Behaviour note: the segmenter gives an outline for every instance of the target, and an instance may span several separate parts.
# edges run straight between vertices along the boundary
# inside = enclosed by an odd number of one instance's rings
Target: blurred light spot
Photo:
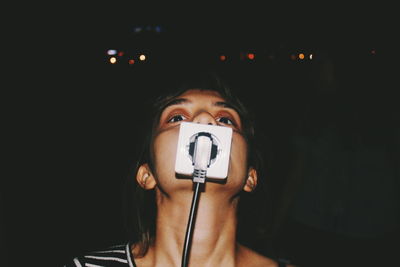
[[[134,30],[135,33],[138,33],[142,31],[142,28],[138,26],[139,27],[135,27]]]
[[[118,52],[114,49],[109,49],[108,51],[107,49],[107,54],[110,55],[116,55],[117,53]]]
[[[220,55],[220,59],[221,61],[225,61],[226,60],[226,56],[224,55]]]
[[[255,54],[253,53],[248,53],[247,55],[248,59],[253,60],[255,58]]]
[[[135,61],[134,59],[129,59],[128,63],[130,64],[128,65],[132,65],[136,62]]]
[[[142,53],[139,57],[139,60],[143,61],[146,60],[146,56],[143,54]]]
[[[314,59],[313,58],[313,54],[310,54],[309,57],[310,60]]]
[[[157,33],[160,33],[161,31],[161,27],[159,26],[155,26],[155,28],[154,28]]]
[[[296,60],[296,55],[292,54],[293,55],[290,55],[291,60]]]
[[[302,53],[301,53],[298,55],[299,59],[303,60],[305,57],[306,56]]]
[[[121,57],[125,54],[123,53],[125,52],[121,51],[119,53],[118,51],[118,56]]]
[[[109,60],[109,61],[111,64],[115,64],[117,61],[118,60],[114,57],[111,57]]]
[[[375,55],[376,54],[376,50],[374,49],[372,49],[371,52],[372,55]]]

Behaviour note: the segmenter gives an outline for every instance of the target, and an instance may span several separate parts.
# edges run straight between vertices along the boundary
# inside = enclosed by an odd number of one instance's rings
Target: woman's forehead
[[[184,92],[168,101],[162,108],[163,111],[168,108],[172,106],[181,105],[206,105],[219,108],[223,108],[230,109],[234,111],[239,114],[240,113],[233,103],[232,103],[223,97],[221,95],[218,91],[211,90],[205,89],[189,89]]]
[[[224,100],[224,99],[220,94],[219,92],[211,90],[197,89],[188,89],[180,95],[179,94],[178,98],[192,98],[196,99],[198,97],[214,99],[219,100]]]

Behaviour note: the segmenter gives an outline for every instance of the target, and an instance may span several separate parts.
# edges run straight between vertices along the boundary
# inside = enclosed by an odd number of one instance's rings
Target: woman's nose
[[[194,119],[193,117],[193,122],[196,123],[206,124],[213,125],[217,125],[217,123],[215,119],[211,114],[206,111],[202,111],[195,115]]]

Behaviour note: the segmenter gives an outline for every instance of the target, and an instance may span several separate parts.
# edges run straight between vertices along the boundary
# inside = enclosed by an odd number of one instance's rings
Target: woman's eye
[[[186,118],[182,115],[178,114],[176,115],[175,115],[172,117],[166,122],[171,123],[172,123],[184,120]]]
[[[226,124],[230,125],[234,125],[234,123],[230,118],[224,117],[219,117],[221,118],[217,118],[216,121]]]

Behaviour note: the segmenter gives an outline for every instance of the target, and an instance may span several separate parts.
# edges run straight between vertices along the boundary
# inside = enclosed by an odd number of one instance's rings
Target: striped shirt
[[[126,266],[133,267],[137,267],[132,256],[129,242],[126,244],[122,244],[110,247],[103,250],[94,251],[78,257],[73,258],[70,262],[66,263],[63,267],[122,267]],[[287,263],[284,259],[277,260],[279,267],[285,267]]]
[[[137,267],[131,255],[130,247],[129,243],[110,247],[104,250],[94,251],[78,257],[73,258],[70,262],[66,263],[63,267],[124,267],[122,266]]]

